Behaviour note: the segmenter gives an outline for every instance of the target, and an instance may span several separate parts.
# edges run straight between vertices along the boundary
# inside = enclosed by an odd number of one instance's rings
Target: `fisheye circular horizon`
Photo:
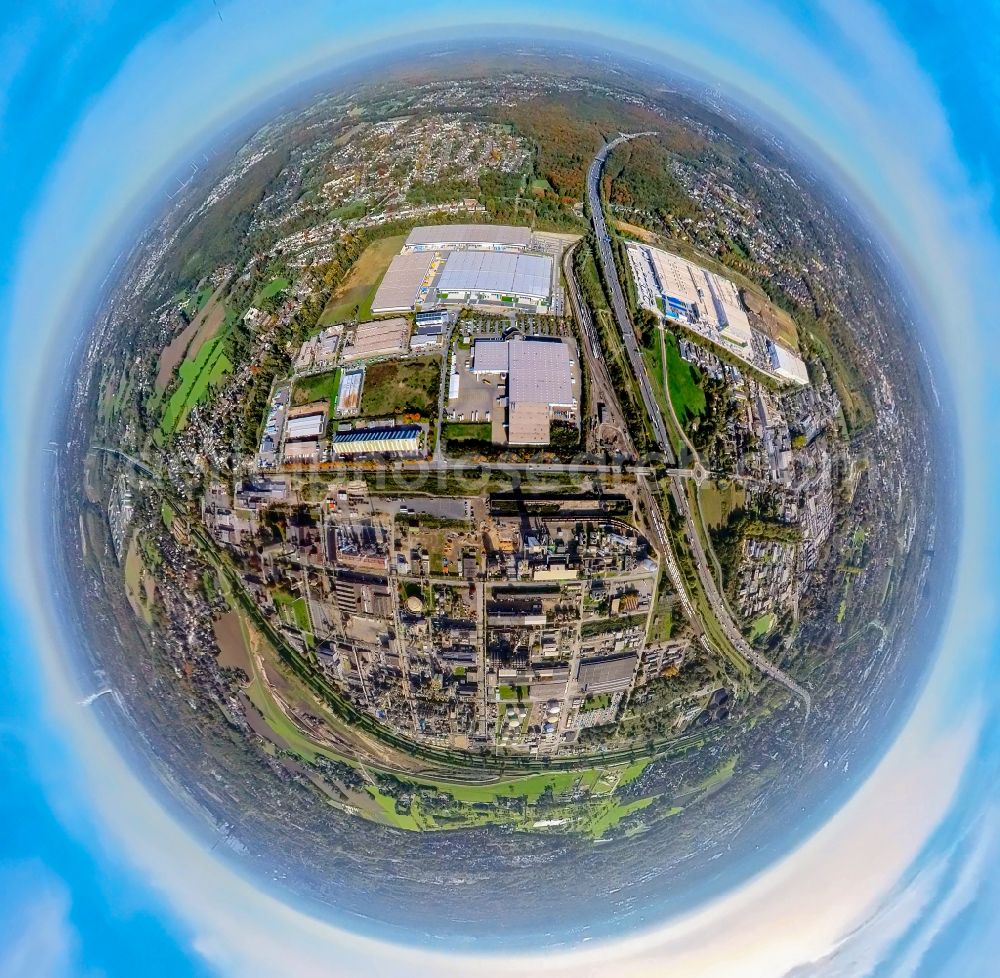
[[[690,935],[784,873],[860,815],[927,674],[949,613],[963,483],[947,375],[956,349],[934,353],[937,299],[912,279],[914,245],[893,251],[922,222],[871,208],[886,179],[853,168],[854,200],[815,146],[839,164],[838,134],[767,132],[755,110],[762,90],[715,92],[587,41],[482,45],[472,32],[457,48],[381,50],[378,68],[298,77],[289,92],[196,130],[201,144],[138,223],[146,240],[132,253],[132,230],[114,239],[97,332],[81,336],[68,423],[43,461],[62,521],[47,590],[50,641],[75,646],[79,713],[68,721],[120,787],[233,900],[295,927],[304,962],[334,939],[359,963],[381,957],[386,973],[418,944],[421,966],[493,968],[490,957],[550,945],[573,961],[617,960],[638,974],[649,950],[670,929],[681,961],[695,962]],[[948,774],[921,821],[929,831],[954,795],[977,729],[973,717],[934,745]],[[638,136],[610,151],[594,185],[616,244],[606,257],[588,190],[590,158],[621,133]],[[615,372],[632,357],[608,274],[619,276],[649,390]],[[232,924],[222,913],[198,947],[215,964],[234,961]],[[813,292],[798,295],[780,256],[794,243]],[[547,369],[535,410],[520,353]],[[665,275],[705,275],[686,300]],[[185,884],[156,859],[160,887],[181,896]],[[923,837],[899,832],[899,873]],[[65,684],[66,656],[46,657],[52,683]],[[924,708],[897,743],[933,723]]]

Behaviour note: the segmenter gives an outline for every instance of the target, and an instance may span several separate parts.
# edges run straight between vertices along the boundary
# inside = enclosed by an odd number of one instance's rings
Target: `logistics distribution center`
[[[631,243],[627,248],[628,259],[640,306],[655,313],[664,320],[677,322],[721,345],[754,366],[772,373],[781,379],[800,384],[808,384],[808,373],[804,362],[793,352],[753,328],[741,301],[738,288],[732,281],[697,265],[675,254],[650,246]]]
[[[393,258],[372,302],[372,312],[377,315],[411,311],[419,307],[441,304],[499,306],[505,309],[541,313],[549,311],[554,290],[556,267],[551,255],[534,246],[530,228],[486,225],[437,225],[414,228],[404,244],[401,253]]]
[[[477,378],[491,376],[501,383],[499,401],[494,412],[494,441],[517,445],[547,445],[550,441],[550,424],[552,420],[576,422],[578,406],[574,363],[569,346],[559,339],[514,337],[504,340],[478,339],[474,342],[471,372]],[[506,404],[506,433],[502,429],[504,400]]]

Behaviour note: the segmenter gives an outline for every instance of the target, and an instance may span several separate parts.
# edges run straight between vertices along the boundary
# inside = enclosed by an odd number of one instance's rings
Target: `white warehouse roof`
[[[470,224],[444,224],[413,228],[407,238],[404,248],[424,248],[429,246],[497,245],[527,248],[532,238],[530,228],[498,225]]]
[[[287,439],[314,438],[323,433],[326,419],[324,412],[316,412],[288,418],[286,425],[285,432]]]
[[[507,252],[477,251],[457,251],[449,254],[436,287],[439,293],[462,292],[483,292],[515,297],[548,298],[551,294],[552,260],[550,256],[530,255]]]
[[[808,370],[803,360],[782,345],[769,340],[768,345],[769,358],[773,369],[780,376],[799,384],[805,385],[809,383]]]
[[[507,341],[487,340],[475,340],[472,372],[507,374],[508,396],[510,404],[544,404],[550,407],[569,407],[575,405],[569,347],[563,341],[543,339],[527,339],[516,337]]]

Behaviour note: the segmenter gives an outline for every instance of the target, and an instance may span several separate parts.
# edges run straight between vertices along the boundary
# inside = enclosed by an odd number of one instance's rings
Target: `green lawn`
[[[168,435],[183,427],[192,408],[206,396],[211,385],[218,383],[224,375],[232,371],[233,367],[224,351],[224,336],[220,335],[203,345],[194,359],[187,359],[179,366],[178,373],[180,382],[164,408],[160,423],[160,429],[163,435]]]
[[[387,417],[405,414],[418,414],[424,417],[430,417],[436,413],[438,392],[440,381],[440,362],[438,358],[430,357],[421,359],[398,361],[384,361],[368,365],[362,395],[360,415],[364,417]]]
[[[751,628],[750,640],[753,641],[762,637],[772,630],[776,622],[776,615],[772,612],[761,616],[754,621]]]
[[[399,235],[375,241],[365,249],[351,268],[343,282],[337,289],[320,316],[319,324],[323,326],[356,318],[361,322],[371,318],[371,304],[377,289],[393,257],[398,254],[407,236]]]
[[[341,372],[339,368],[331,372],[312,375],[295,381],[292,393],[292,406],[299,406],[313,402],[323,400],[334,401],[338,392]]]
[[[492,425],[488,423],[476,423],[450,422],[442,425],[442,436],[449,441],[490,441],[492,437]]]
[[[305,598],[301,597],[296,598],[281,591],[274,591],[272,597],[282,616],[290,623],[294,624],[304,633],[311,633],[312,629],[307,604]]]
[[[664,336],[666,352],[666,364],[668,388],[671,401],[680,424],[686,428],[690,419],[703,414],[706,406],[705,397],[698,380],[698,371],[689,363],[681,358],[676,336],[667,331]]]
[[[611,705],[611,695],[606,693],[595,695],[588,695],[583,702],[581,709],[583,712],[604,709]]]
[[[261,288],[254,299],[255,304],[263,300],[271,298],[289,287],[291,283],[288,279],[279,277],[273,279]]]
[[[595,838],[600,838],[627,816],[648,806],[654,800],[653,796],[624,803],[614,801],[606,805],[603,811],[590,821],[586,827],[588,834]]]

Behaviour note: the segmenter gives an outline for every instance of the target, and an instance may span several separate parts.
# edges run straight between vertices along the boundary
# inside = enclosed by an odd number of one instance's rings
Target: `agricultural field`
[[[436,411],[438,391],[440,380],[440,360],[435,357],[410,360],[396,360],[377,362],[368,366],[362,395],[360,415],[368,418],[415,414],[430,418]]]
[[[184,329],[164,348],[159,357],[155,386],[156,392],[163,393],[168,388],[175,369],[183,360],[196,357],[205,343],[216,336],[227,320],[227,311],[222,295],[224,287],[220,287],[207,299],[197,304],[198,311]],[[206,290],[202,289],[194,298],[201,297]]]
[[[376,240],[365,249],[351,268],[343,282],[336,290],[321,314],[319,321],[320,326],[355,319],[362,321],[371,319],[371,304],[377,289],[392,259],[400,250],[405,240],[405,234]]]
[[[770,337],[795,351],[799,348],[797,328],[790,314],[774,305],[770,300],[751,289],[745,288],[740,290],[741,298],[751,314],[751,321],[758,320]]]
[[[208,394],[211,386],[219,382],[224,375],[232,371],[233,367],[225,352],[224,336],[218,336],[201,347],[196,356],[185,359],[178,370],[179,384],[168,400],[160,420],[159,431],[163,437],[183,428],[190,411]]]

